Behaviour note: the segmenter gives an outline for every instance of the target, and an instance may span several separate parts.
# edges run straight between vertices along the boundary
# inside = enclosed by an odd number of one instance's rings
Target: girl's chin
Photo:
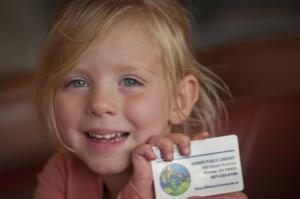
[[[99,166],[97,167],[93,165],[94,166],[89,167],[93,172],[99,175],[112,175],[122,173],[126,171],[130,168],[130,165],[117,165]]]
[[[92,160],[88,162],[85,161],[86,165],[94,172],[97,174],[102,175],[116,174],[121,173],[129,169],[131,165],[130,160],[124,160],[116,159],[112,161],[106,160],[97,160],[99,161]]]

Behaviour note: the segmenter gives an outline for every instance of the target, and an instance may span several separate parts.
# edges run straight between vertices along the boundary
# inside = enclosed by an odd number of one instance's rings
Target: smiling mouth
[[[105,134],[98,134],[91,132],[85,132],[86,137],[91,140],[95,142],[110,143],[120,142],[128,137],[130,133],[128,132],[120,132]]]

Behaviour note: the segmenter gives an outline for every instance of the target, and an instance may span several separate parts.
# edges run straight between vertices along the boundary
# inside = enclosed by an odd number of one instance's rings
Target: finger
[[[179,151],[181,155],[186,155],[184,156],[190,155],[191,140],[190,139],[187,135],[180,133],[171,133],[166,136],[172,141],[172,142],[178,146]]]
[[[209,133],[207,132],[201,132],[197,133],[197,134],[193,136],[192,140],[200,140],[204,139],[209,138]]]
[[[235,192],[233,193],[223,194],[215,196],[207,197],[207,199],[247,199],[247,197],[244,193],[240,192]]]
[[[162,158],[166,161],[171,161],[173,160],[174,148],[174,144],[168,137],[158,136],[152,136],[149,140],[149,142],[148,142],[150,145],[158,147],[162,153]]]
[[[233,193],[223,194],[219,195],[204,197],[206,199],[247,199],[247,197],[244,193],[240,192],[235,192]]]

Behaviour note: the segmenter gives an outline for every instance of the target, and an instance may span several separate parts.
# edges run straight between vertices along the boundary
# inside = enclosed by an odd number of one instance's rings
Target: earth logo
[[[160,175],[160,185],[163,190],[168,194],[173,196],[177,196],[183,194],[189,187],[191,183],[191,177],[189,171],[182,165],[177,163],[173,163],[166,166],[162,171]]]

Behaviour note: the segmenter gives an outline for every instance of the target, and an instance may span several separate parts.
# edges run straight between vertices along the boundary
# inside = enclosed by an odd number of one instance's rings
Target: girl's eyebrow
[[[68,74],[73,75],[84,75],[85,74],[85,70],[83,69],[77,68],[75,68],[71,70],[68,72]]]
[[[148,65],[136,63],[133,63],[129,64],[125,64],[113,66],[113,70],[117,72],[129,72],[127,71],[134,72],[145,71],[150,74],[155,75],[157,74],[157,70],[154,70],[154,67],[152,67]],[[80,68],[82,67],[76,67],[74,68],[67,73],[70,75],[85,75],[90,72],[89,71],[86,67]]]
[[[156,74],[155,70],[154,70],[149,66],[138,64],[131,64],[129,65],[122,65],[118,67],[116,67],[116,71],[117,70],[122,72],[123,71],[145,71],[154,75]]]

